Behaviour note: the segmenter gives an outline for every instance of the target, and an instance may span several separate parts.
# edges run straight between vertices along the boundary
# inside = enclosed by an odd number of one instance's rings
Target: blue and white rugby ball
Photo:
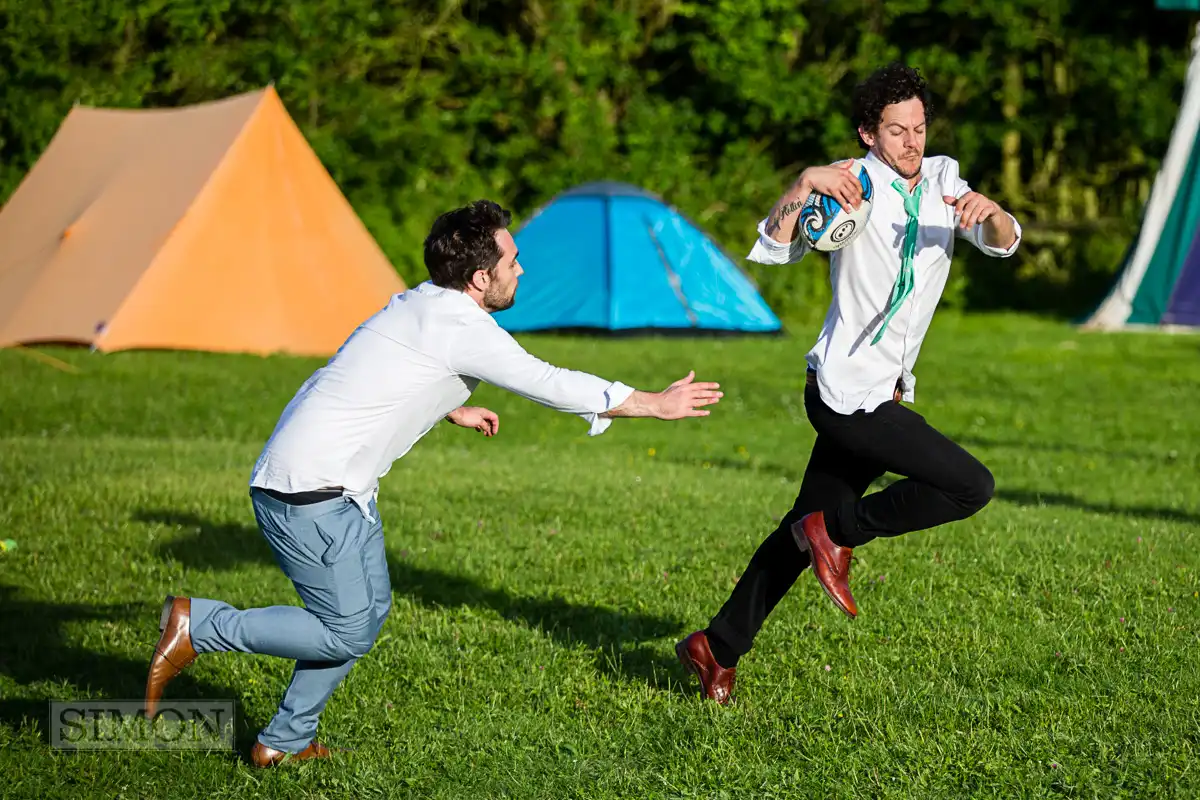
[[[802,207],[798,221],[800,235],[812,249],[823,252],[833,252],[846,246],[861,234],[870,216],[873,198],[873,184],[864,166],[860,163],[856,163],[849,168],[852,173],[856,173],[862,188],[863,199],[858,208],[847,212],[835,198],[813,192]]]

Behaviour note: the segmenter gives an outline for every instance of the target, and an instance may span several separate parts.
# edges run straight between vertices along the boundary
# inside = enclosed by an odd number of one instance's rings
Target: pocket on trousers
[[[346,557],[326,566],[306,566],[295,569],[291,577],[299,595],[306,608],[320,618],[342,618],[362,613],[370,607],[371,600],[367,577],[362,558],[358,553],[350,553]]]
[[[369,526],[354,504],[347,500],[346,506],[334,514],[324,515],[311,521],[317,535],[324,545],[324,549],[317,552],[323,564],[330,566],[359,554]]]

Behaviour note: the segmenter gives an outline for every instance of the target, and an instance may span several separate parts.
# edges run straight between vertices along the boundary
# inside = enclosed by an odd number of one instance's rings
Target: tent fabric
[[[597,182],[577,186],[558,195],[534,213],[515,235],[524,274],[519,281],[516,305],[495,315],[497,323],[510,332],[585,328],[618,331],[653,329],[742,332],[777,332],[782,325],[745,274],[692,222],[653,194],[620,182]]]
[[[101,351],[143,348],[332,355],[354,328],[404,288],[404,284],[289,116],[273,87],[229,98],[175,109],[112,109],[77,107],[70,111],[47,148],[0,213],[0,346],[46,342],[82,343]]]
[[[1198,247],[1200,240],[1194,243],[1183,271],[1176,282],[1167,311],[1163,318],[1164,324],[1175,326],[1200,327],[1200,253]]]
[[[1200,326],[1200,149],[1196,146],[1200,131],[1200,25],[1192,42],[1192,59],[1186,76],[1183,99],[1162,167],[1156,177],[1138,233],[1111,292],[1084,323],[1085,328],[1100,330],[1146,327]]]

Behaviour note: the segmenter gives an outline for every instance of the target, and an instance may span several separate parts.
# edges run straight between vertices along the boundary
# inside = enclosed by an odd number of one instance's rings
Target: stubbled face
[[[884,107],[878,130],[872,132],[860,129],[860,135],[880,159],[889,165],[903,178],[911,180],[920,173],[926,142],[926,125],[924,103],[916,97]]]
[[[497,264],[488,274],[488,282],[483,295],[483,304],[488,313],[505,310],[514,304],[519,277],[524,273],[518,261],[519,251],[511,234],[506,230],[498,230],[494,236],[502,254]]]

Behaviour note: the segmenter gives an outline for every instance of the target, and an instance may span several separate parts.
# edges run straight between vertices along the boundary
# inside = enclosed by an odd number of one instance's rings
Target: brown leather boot
[[[196,659],[197,654],[192,645],[190,634],[190,599],[168,596],[162,610],[160,625],[161,635],[152,658],[146,685],[145,701],[147,718],[152,720],[166,684]]]
[[[736,668],[722,668],[712,655],[706,634],[702,631],[696,631],[676,644],[677,656],[684,667],[696,675],[700,681],[702,693],[706,698],[714,700],[719,704],[726,705],[731,701],[736,677]]]
[[[309,745],[299,752],[292,754],[269,747],[260,742],[256,741],[251,751],[251,760],[255,767],[264,768],[276,766],[286,761],[330,758],[333,752],[327,747],[314,739]]]
[[[849,587],[848,578],[853,548],[838,546],[829,538],[823,512],[815,512],[807,515],[791,526],[792,535],[800,548],[809,550],[812,555],[812,567],[818,581],[829,597],[843,612],[852,617],[857,616],[857,608]]]

